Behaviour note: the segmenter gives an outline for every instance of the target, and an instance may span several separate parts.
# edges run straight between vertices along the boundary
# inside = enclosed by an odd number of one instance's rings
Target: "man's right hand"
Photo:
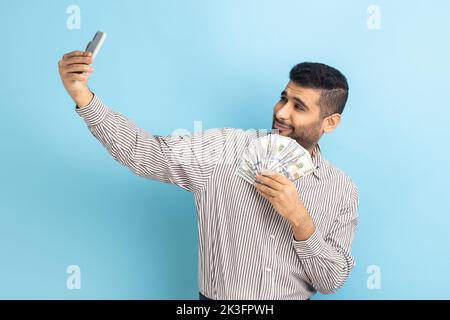
[[[74,51],[64,55],[58,63],[58,66],[61,79],[65,88],[79,108],[87,106],[91,101],[93,97],[93,93],[89,89],[87,85],[88,80],[94,69],[90,66],[93,61],[90,53],[81,51]]]

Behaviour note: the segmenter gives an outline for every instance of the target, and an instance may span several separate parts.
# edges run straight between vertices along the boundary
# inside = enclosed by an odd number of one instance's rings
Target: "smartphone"
[[[108,35],[104,32],[98,31],[95,35],[93,39],[88,44],[85,51],[93,53],[92,54],[92,59],[96,59],[95,58],[102,46],[106,38],[106,35]]]

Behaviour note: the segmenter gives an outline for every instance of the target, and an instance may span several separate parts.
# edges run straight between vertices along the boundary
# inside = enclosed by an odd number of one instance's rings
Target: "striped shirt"
[[[254,130],[245,130],[230,128],[210,129],[192,134],[160,136],[151,134],[135,125],[133,121],[114,111],[102,102],[95,94],[89,106],[74,109],[83,118],[92,134],[100,141],[115,160],[129,168],[135,174],[146,178],[176,185],[193,193],[197,211],[199,243],[198,260],[199,274],[198,283],[201,293],[213,299],[307,299],[316,292],[333,293],[345,282],[355,263],[351,253],[351,246],[357,222],[358,190],[350,178],[323,158],[318,144],[313,155],[314,172],[295,181],[299,196],[314,221],[316,229],[310,238],[304,241],[295,241],[290,223],[274,210],[271,204],[256,191],[255,187],[235,174],[242,154],[251,140],[265,134]]]

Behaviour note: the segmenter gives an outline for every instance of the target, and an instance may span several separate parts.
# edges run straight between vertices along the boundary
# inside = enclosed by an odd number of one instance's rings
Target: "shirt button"
[[[266,272],[271,272],[271,268],[268,267],[264,270],[266,270]]]

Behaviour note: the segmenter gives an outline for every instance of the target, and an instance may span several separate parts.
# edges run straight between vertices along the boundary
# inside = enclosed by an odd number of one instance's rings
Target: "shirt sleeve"
[[[328,294],[336,292],[345,282],[355,264],[355,261],[351,254],[351,247],[357,223],[358,193],[356,186],[352,186],[348,202],[343,207],[340,214],[334,222],[328,234],[322,235],[317,228],[310,238],[304,241],[296,241],[293,237],[293,242],[294,248],[298,256],[301,261],[305,271],[311,281],[312,286],[321,293]]]
[[[86,107],[80,108],[76,107],[75,111],[83,118],[90,131],[103,145],[116,161],[129,168],[133,173],[146,178],[176,185],[191,192],[199,191],[206,184],[221,156],[226,139],[227,128],[211,129],[193,134],[161,136],[152,134],[136,126],[134,122],[119,113],[115,112],[103,103],[100,98],[94,95],[93,99]]]

